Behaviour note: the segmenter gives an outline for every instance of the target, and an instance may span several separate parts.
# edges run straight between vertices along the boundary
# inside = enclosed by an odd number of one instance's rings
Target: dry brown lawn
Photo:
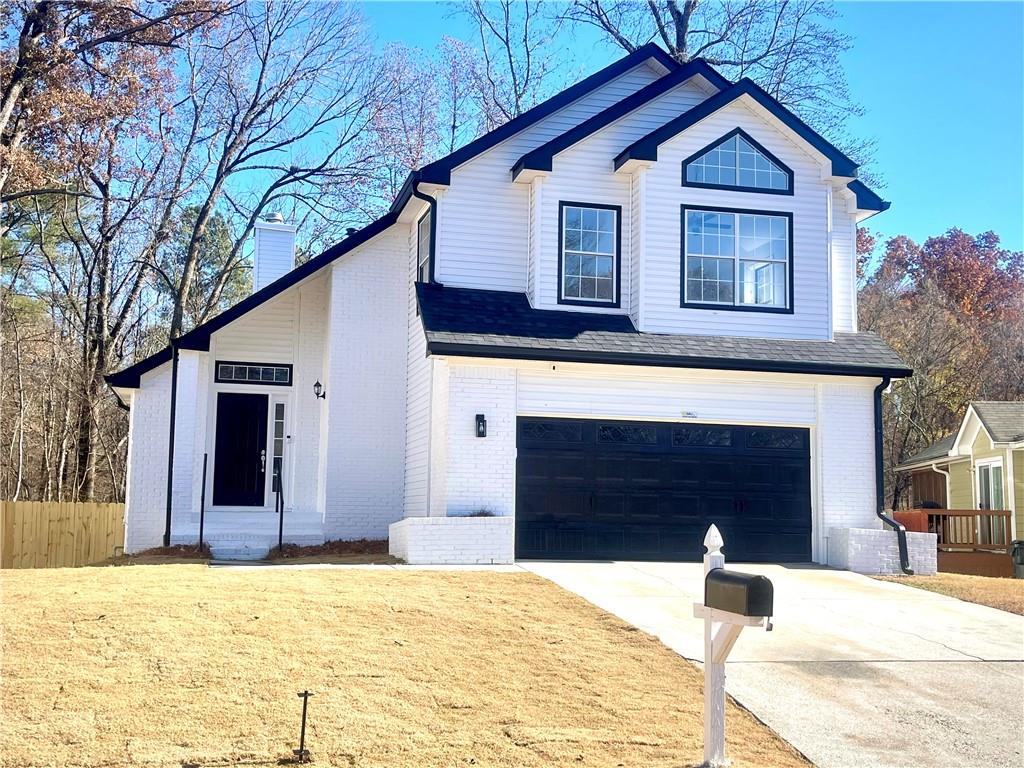
[[[883,580],[892,581],[942,594],[963,600],[984,605],[1018,614],[1024,615],[1024,580],[970,575],[940,573],[933,576],[901,576],[877,577]]]
[[[346,766],[685,766],[699,763],[701,747],[701,676],[698,670],[647,635],[549,583],[529,574],[368,569],[212,569],[199,565],[1,571],[2,687],[0,694],[0,766],[271,766],[288,757],[297,740],[301,688],[311,689],[308,742],[315,764]],[[728,751],[737,766],[807,766],[795,752],[747,713],[730,702]]]

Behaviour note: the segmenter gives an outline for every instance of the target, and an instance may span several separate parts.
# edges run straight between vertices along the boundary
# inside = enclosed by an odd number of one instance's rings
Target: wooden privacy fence
[[[124,504],[106,503],[39,502],[16,502],[2,501],[0,505],[0,568],[44,568],[81,566],[100,561],[123,552],[124,540]]]

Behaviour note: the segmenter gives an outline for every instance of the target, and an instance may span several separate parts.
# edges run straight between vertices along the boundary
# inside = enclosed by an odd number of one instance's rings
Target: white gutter
[[[948,471],[938,468],[937,464],[933,462],[930,467],[932,471],[940,474],[945,477],[946,503],[946,509],[950,509],[951,486],[950,485],[950,474]]]

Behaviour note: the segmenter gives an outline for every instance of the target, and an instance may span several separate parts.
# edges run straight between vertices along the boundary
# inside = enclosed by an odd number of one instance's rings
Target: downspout
[[[913,571],[910,567],[905,527],[885,514],[883,442],[882,393],[890,386],[890,377],[885,376],[880,383],[874,390],[874,425],[875,447],[876,503],[876,515],[881,521],[894,529],[897,536],[901,570],[907,575],[913,575]]]
[[[930,469],[934,472],[943,475],[945,479],[946,509],[949,509],[951,490],[951,474],[946,470],[940,469],[934,461],[930,466]]]
[[[418,187],[420,182],[413,182],[412,195],[417,198],[425,201],[429,204],[431,221],[430,242],[429,282],[432,284],[436,283],[435,276],[436,248],[437,226],[437,199],[419,191]]]
[[[165,529],[163,537],[163,546],[170,547],[172,512],[172,497],[176,411],[177,375],[179,352],[176,342],[173,338],[170,343],[172,350],[172,354],[170,406],[167,480]]]

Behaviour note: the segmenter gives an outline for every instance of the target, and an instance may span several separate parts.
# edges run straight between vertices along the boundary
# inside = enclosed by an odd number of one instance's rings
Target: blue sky
[[[973,234],[991,229],[1000,235],[1006,248],[1024,249],[1024,3],[851,2],[839,4],[838,27],[854,37],[854,48],[843,58],[851,91],[867,112],[850,125],[853,132],[878,142],[873,170],[882,176],[884,186],[876,191],[893,203],[891,210],[872,219],[869,226],[885,236],[905,234],[920,242],[955,225]],[[422,2],[369,2],[364,10],[379,43],[400,42],[429,50],[446,34],[470,40],[472,29],[444,3]],[[619,57],[621,50],[601,43],[593,32],[581,31],[564,36],[565,76],[569,83]]]

